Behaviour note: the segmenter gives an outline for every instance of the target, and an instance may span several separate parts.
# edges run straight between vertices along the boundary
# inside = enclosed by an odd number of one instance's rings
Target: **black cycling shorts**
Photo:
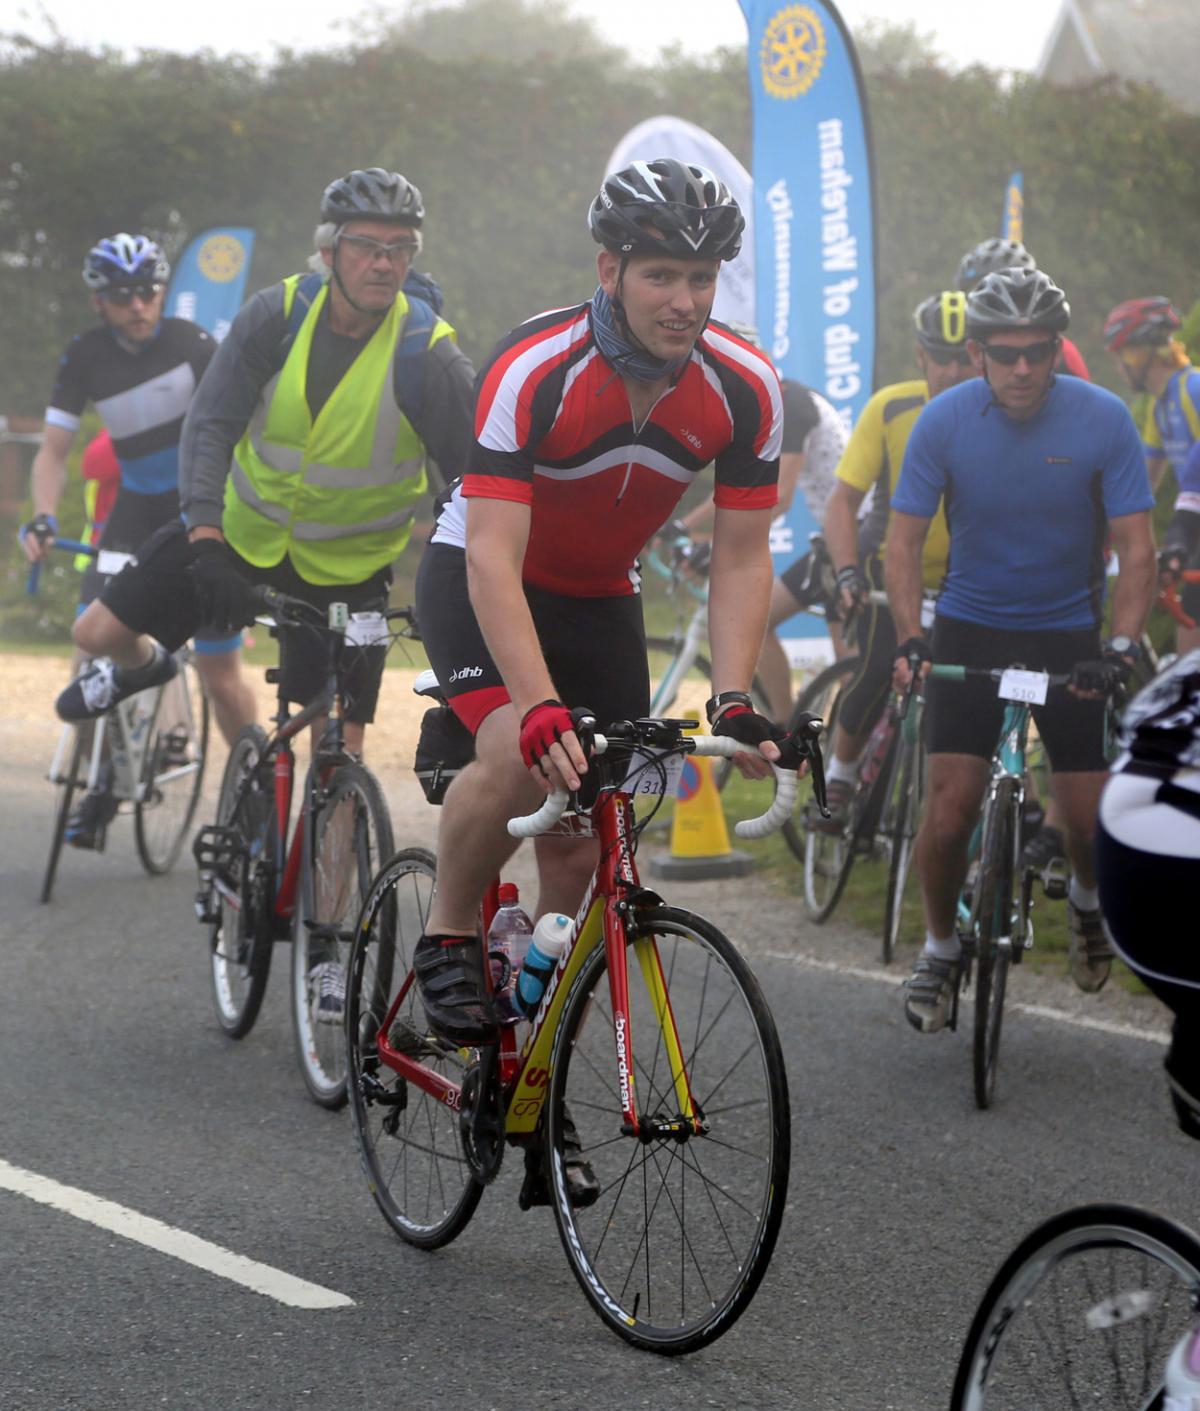
[[[191,572],[191,548],[184,525],[178,520],[161,528],[138,548],[137,560],[110,581],[100,600],[132,631],[152,636],[173,652],[198,633],[200,625]],[[385,608],[391,576],[386,568],[358,584],[325,586],[306,582],[286,557],[277,565],[261,569],[239,558],[244,577],[254,584],[270,586],[322,609],[334,602],[345,602],[351,612]],[[281,646],[281,687],[288,701],[303,705],[320,693],[328,681],[333,634],[305,629],[289,632]],[[373,721],[387,651],[383,648],[365,648],[346,645],[343,649],[345,719],[365,725]]]
[[[792,564],[777,576],[800,608],[806,608],[823,603],[825,595],[819,575],[812,575],[812,553],[808,552]]]
[[[174,490],[154,495],[137,494],[122,488],[118,493],[102,531],[98,549],[132,555],[162,528],[180,525],[178,493]],[[194,634],[197,653],[213,655],[234,651],[241,645],[241,635],[209,627],[202,624]],[[84,572],[79,599],[80,611],[102,595],[112,577],[101,573],[97,560],[93,560]]]
[[[932,643],[934,662],[991,668],[1021,665],[1032,670],[1068,674],[1077,662],[1101,658],[1101,644],[1098,629],[1029,632],[994,628],[938,615],[935,620]],[[995,750],[1006,703],[997,696],[998,682],[976,679],[960,683],[932,680],[927,683],[927,752],[971,755],[988,760]],[[1103,771],[1108,767],[1105,752],[1105,702],[1079,699],[1063,687],[1051,687],[1046,704],[1031,711],[1054,770],[1062,773]]]
[[[1200,1104],[1200,960],[1200,951],[1194,942],[1197,859],[1148,852],[1124,844],[1109,833],[1101,821],[1096,838],[1096,866],[1102,910],[1118,953],[1176,1017],[1166,1067],[1173,1078]],[[1174,826],[1170,808],[1162,808],[1164,829]],[[1193,983],[1173,983],[1173,975]]]
[[[601,732],[614,721],[644,717],[649,710],[650,686],[641,601],[638,595],[602,598],[567,597],[526,585],[525,592],[541,648],[558,696],[569,707],[586,707],[594,713]],[[447,701],[473,734],[490,713],[511,699],[483,638],[468,594],[465,551],[453,545],[429,544],[423,556],[417,573],[415,603],[422,641]]]

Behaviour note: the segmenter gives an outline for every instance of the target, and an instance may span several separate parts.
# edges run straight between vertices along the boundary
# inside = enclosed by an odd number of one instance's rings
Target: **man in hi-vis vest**
[[[386,601],[392,563],[407,543],[415,510],[429,488],[424,457],[432,456],[447,481],[461,473],[472,438],[473,370],[439,311],[442,297],[435,283],[409,269],[421,246],[422,202],[416,186],[397,174],[371,167],[335,181],[324,192],[311,275],[296,275],[254,295],[235,318],[191,404],[181,442],[180,499],[184,524],[167,525],[139,548],[136,564],[117,577],[77,624],[92,653],[104,656],[59,697],[59,713],[70,720],[97,716],[134,689],[152,658],[181,646],[201,621],[235,628],[253,619],[252,586],[265,584],[322,608],[337,600],[354,612],[380,608]],[[361,753],[364,726],[373,719],[385,653],[356,651],[347,682],[347,748]],[[324,688],[327,654],[317,634],[298,634],[288,653],[284,683],[289,699],[306,703]]]

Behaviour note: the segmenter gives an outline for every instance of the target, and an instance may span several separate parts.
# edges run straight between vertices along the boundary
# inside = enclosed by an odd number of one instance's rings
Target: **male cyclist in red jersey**
[[[738,756],[748,773],[767,775],[783,732],[753,711],[747,692],[764,634],[772,581],[768,529],[776,508],[782,409],[779,381],[768,357],[709,318],[721,262],[737,255],[745,220],[723,184],[704,168],[664,159],[635,163],[606,179],[589,213],[600,285],[588,302],[535,316],[501,341],[477,379],[476,438],[466,474],[442,509],[417,577],[417,610],[428,655],[453,710],[475,735],[476,759],[448,789],[439,834],[439,887],[413,962],[426,1013],[434,1030],[460,1045],[495,1041],[495,1020],[484,992],[477,918],[486,887],[516,847],[504,828],[508,817],[531,810],[552,786],[580,789],[588,769],[569,708],[587,706],[601,724],[647,714],[650,690],[635,560],[706,465],[715,461],[716,495],[709,619],[714,694],[707,709],[714,733],[731,735],[756,753]],[[539,910],[575,911],[598,858],[593,838],[538,838]]]
[[[994,237],[982,241],[966,254],[960,262],[956,278],[957,287],[964,293],[970,293],[988,274],[1007,268],[1033,269],[1037,267],[1034,257],[1020,241]],[[1054,371],[1090,380],[1090,373],[1079,349],[1072,341],[1064,336],[1061,340]]]

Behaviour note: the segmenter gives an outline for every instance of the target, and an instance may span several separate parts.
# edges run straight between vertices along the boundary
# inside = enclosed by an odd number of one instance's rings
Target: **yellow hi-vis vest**
[[[244,559],[261,568],[277,565],[287,554],[302,579],[321,586],[362,582],[397,557],[406,545],[417,503],[427,488],[423,446],[413,426],[397,406],[394,393],[394,362],[410,304],[402,292],[313,421],[306,398],[307,368],[315,327],[329,292],[325,283],[313,300],[280,371],[267,384],[244,435],[236,447],[225,493],[222,528],[227,540]],[[285,313],[290,313],[300,275],[285,280]],[[450,325],[438,319],[428,341],[453,335]]]

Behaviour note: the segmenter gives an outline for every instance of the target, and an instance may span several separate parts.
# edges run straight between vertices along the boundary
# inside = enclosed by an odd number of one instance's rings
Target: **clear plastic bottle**
[[[515,1023],[521,1017],[516,1000],[517,977],[524,962],[534,929],[532,920],[519,903],[519,892],[516,884],[502,883],[499,888],[499,906],[488,932],[487,945],[494,1005],[501,1022],[507,1024]]]
[[[1166,1371],[1164,1411],[1196,1411],[1200,1406],[1200,1329],[1189,1333],[1177,1344],[1170,1357]]]
[[[550,978],[569,941],[573,924],[571,918],[561,914],[547,913],[538,920],[525,956],[523,968],[518,978],[516,998],[517,1006],[523,1016],[532,1017],[536,1012]]]

